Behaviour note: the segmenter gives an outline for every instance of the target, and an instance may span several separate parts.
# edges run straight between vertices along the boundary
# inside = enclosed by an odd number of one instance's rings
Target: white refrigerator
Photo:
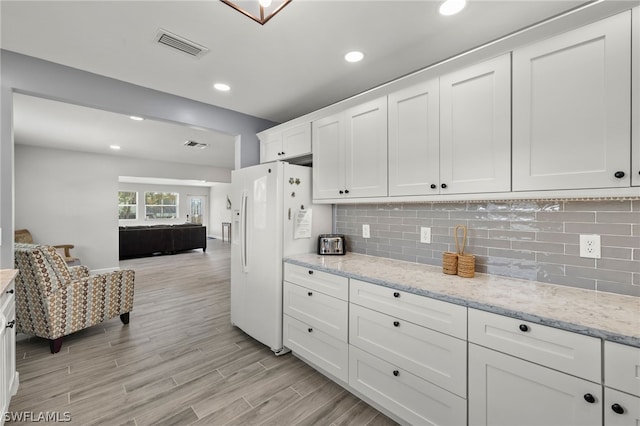
[[[283,346],[282,316],[283,312],[283,256],[317,251],[317,238],[319,234],[332,232],[332,209],[330,205],[312,205],[311,182],[312,171],[310,167],[299,166],[277,161],[232,171],[231,203],[232,207],[231,270],[231,322],[252,337],[268,346],[278,355],[287,352]]]

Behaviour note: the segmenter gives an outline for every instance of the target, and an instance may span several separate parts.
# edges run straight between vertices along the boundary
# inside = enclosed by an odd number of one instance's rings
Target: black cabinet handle
[[[312,292],[308,292],[308,296],[312,296],[313,293]]]
[[[400,293],[398,292],[394,292],[393,295],[395,298],[399,298],[400,297]]]
[[[395,327],[399,327],[400,324],[399,321],[394,321],[393,324]]]
[[[614,412],[618,414],[622,414],[625,412],[624,408],[620,405],[616,403],[612,405],[611,408]]]
[[[312,328],[308,328],[308,332],[310,333],[314,330]]]
[[[445,189],[446,187],[447,189],[447,184],[443,183],[441,184],[441,188]]]
[[[585,401],[589,403],[595,403],[596,399],[595,398],[592,394],[588,393],[584,395],[584,397]]]
[[[399,375],[399,371],[398,370],[394,370],[393,373],[393,375],[397,377]]]
[[[312,270],[310,270],[308,271],[309,275],[313,275],[314,271]]]
[[[285,152],[281,152],[281,155],[285,155]]]
[[[623,171],[616,171],[614,174],[615,177],[619,179],[623,178],[625,176],[625,172]]]
[[[14,293],[14,289],[11,289],[5,292],[8,294],[12,294]]]
[[[343,190],[339,190],[339,194],[344,194],[344,191]]]
[[[13,328],[15,324],[15,320],[10,321],[8,324],[7,322],[6,328]]]
[[[430,187],[432,189],[436,189],[437,186],[435,184],[431,184]]]
[[[346,188],[344,192],[346,193],[344,194],[346,194],[350,193],[349,192],[348,188],[347,190]]]
[[[529,331],[529,327],[525,324],[520,324],[519,327],[520,331],[524,332],[528,332]]]

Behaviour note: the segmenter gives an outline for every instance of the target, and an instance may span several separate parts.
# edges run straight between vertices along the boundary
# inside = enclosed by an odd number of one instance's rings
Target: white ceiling
[[[438,14],[439,0],[294,0],[266,25],[261,26],[217,0],[181,1],[54,1],[1,0],[1,48],[278,122],[283,122],[349,97],[589,2],[582,0],[505,0],[493,1],[469,0],[466,9],[458,15],[445,17]],[[123,147],[119,155],[187,162],[233,168],[233,150],[226,151],[233,137],[167,123],[133,122],[120,115],[17,95],[15,132],[17,143],[42,144],[69,149],[103,152],[113,140]],[[160,27],[206,47],[210,51],[198,59],[156,43],[155,37]],[[204,141],[217,148],[191,156],[179,145],[188,138]],[[366,56],[362,62],[353,65],[343,60],[343,54],[352,49],[362,50]],[[233,88],[227,94],[213,90],[212,84],[219,81],[227,83]]]

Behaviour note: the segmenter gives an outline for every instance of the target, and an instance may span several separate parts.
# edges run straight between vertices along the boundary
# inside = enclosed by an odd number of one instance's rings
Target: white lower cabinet
[[[540,426],[574,425],[579,426],[602,425],[602,386],[597,384],[492,350],[469,343],[469,425]]]
[[[604,373],[605,395],[604,418],[605,425],[626,426],[640,426],[640,348],[629,346],[607,341],[604,346]]]
[[[604,424],[607,426],[635,426],[640,425],[640,397],[628,394],[612,389],[605,387],[604,412]]]
[[[15,315],[15,298],[14,283],[11,283],[6,289],[4,293],[0,295],[0,402],[1,406],[0,419],[0,424],[4,424],[4,413],[8,413],[11,397],[16,394],[19,382],[16,368]]]
[[[350,344],[349,349],[349,385],[358,392],[396,415],[411,425],[453,425],[457,426],[466,424],[466,400],[451,393],[411,373],[355,347]]]

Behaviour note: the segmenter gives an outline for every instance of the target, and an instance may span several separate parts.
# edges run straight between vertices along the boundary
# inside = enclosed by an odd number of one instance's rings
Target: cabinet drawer
[[[348,302],[326,295],[322,293],[293,284],[286,282],[284,284],[284,313],[326,333],[346,343],[348,332]]]
[[[613,388],[639,396],[640,396],[640,348],[633,347],[607,341],[604,344],[604,380],[605,386]]]
[[[351,279],[350,284],[350,302],[403,319],[428,328],[463,339],[467,336],[466,312],[467,308],[462,306],[386,287]]]
[[[15,283],[12,281],[10,285],[6,287],[5,291],[1,293],[0,294],[0,310],[4,310],[6,306],[10,303],[14,304],[15,296]]]
[[[284,345],[290,349],[296,354],[302,357],[327,373],[346,383],[348,380],[348,344],[324,332],[287,315],[283,315],[284,337]]]
[[[288,263],[284,263],[284,280],[344,300],[348,300],[349,289],[349,280],[348,278]]]
[[[357,391],[393,413],[408,423],[414,425],[462,425],[467,423],[467,405],[465,400],[408,372],[378,358],[353,346],[349,346],[349,385]]]
[[[635,426],[640,425],[640,398],[636,396],[631,395],[611,389],[605,388],[604,392],[605,396],[604,411],[604,424],[607,426]]]
[[[469,341],[536,363],[599,383],[601,382],[601,343],[600,339],[521,320],[474,309],[469,309]]]
[[[467,357],[467,342],[417,325],[412,323],[352,304],[350,308],[349,320],[350,334],[350,343],[430,382],[466,399]]]

